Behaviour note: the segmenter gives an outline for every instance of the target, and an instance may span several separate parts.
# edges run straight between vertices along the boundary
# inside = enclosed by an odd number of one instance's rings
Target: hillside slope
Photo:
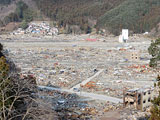
[[[44,18],[43,15],[40,14],[40,12],[37,7],[36,3],[32,0],[10,0],[10,2],[5,4],[4,3],[0,1],[0,27],[2,27],[1,31],[6,31],[11,30],[11,31],[15,28],[19,27],[19,25],[25,27],[28,25],[26,24],[33,20],[40,20]],[[10,30],[10,26],[12,26],[11,28]],[[45,19],[47,19],[46,16]],[[7,28],[7,29],[4,28],[8,27]],[[13,24],[10,24],[11,23]]]
[[[79,28],[87,33],[90,32],[90,28],[95,26],[96,24],[96,20],[105,13],[110,10],[122,3],[122,2],[126,0],[33,0],[37,2],[38,7],[41,11],[43,13],[47,16],[51,18],[53,20],[58,21],[58,26],[61,27],[65,27],[68,25],[77,25],[81,27]]]
[[[81,31],[81,33],[89,33],[94,30],[96,29],[98,31],[102,29],[105,29],[116,35],[120,34],[122,28],[126,28],[133,32],[134,33],[142,33],[147,31],[151,31],[153,29],[157,31],[155,32],[159,31],[158,26],[157,26],[160,21],[160,0],[22,0],[23,1],[27,4],[29,8],[38,13],[39,15],[34,18],[40,20],[44,19],[43,15],[44,16],[46,16],[51,19],[50,20],[54,21],[54,24],[58,26],[58,27],[66,30],[67,32],[65,33],[71,33],[75,31]],[[9,2],[5,3],[4,2],[5,0],[0,0],[0,19],[2,19],[6,16],[12,12],[14,12],[16,8],[15,2],[19,1],[21,0],[7,0]],[[6,7],[6,4],[10,4],[8,5]]]
[[[11,1],[6,2],[5,0],[0,0],[0,20],[4,19],[4,17],[5,17],[11,13],[15,11],[16,7],[15,1],[14,3],[13,1],[11,5],[10,3]]]
[[[120,32],[122,28],[127,28],[134,32],[135,33],[142,33],[146,31],[149,31],[157,25],[160,21],[160,1],[158,0],[98,0],[100,1],[94,0],[82,0],[84,1],[76,0],[35,0],[38,6],[42,13],[54,20],[58,21],[58,25],[61,27],[66,27],[66,25],[76,25],[80,26],[80,29],[86,31],[86,33],[92,31],[90,30],[94,27],[98,28],[96,29],[98,30],[103,28],[108,30],[116,35],[118,35]],[[97,25],[95,21],[99,21],[97,23]]]
[[[16,5],[17,2],[21,0],[0,0],[0,20],[1,20],[5,17],[7,16],[11,13],[15,12],[17,6]],[[36,11],[38,9],[36,3],[32,0],[22,0],[23,2],[27,4],[29,8]]]
[[[154,27],[160,22],[160,1],[158,0],[128,0],[124,2],[117,7],[116,7],[108,12],[107,12],[102,16],[100,17],[98,21],[98,25],[99,27],[108,28],[111,32],[115,34],[119,34],[120,30],[123,28],[127,28],[131,30],[135,33],[142,33],[146,31],[149,31]]]
[[[6,5],[11,3],[11,2],[15,0],[0,0],[0,4]]]

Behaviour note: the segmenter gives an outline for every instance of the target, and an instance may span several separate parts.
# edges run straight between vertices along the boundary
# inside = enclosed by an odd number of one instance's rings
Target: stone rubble
[[[58,28],[54,27],[50,27],[49,23],[45,22],[41,22],[39,23],[35,22],[31,22],[28,27],[28,28],[24,30],[21,28],[20,28],[17,30],[11,33],[13,35],[24,34],[39,35],[44,36],[42,35],[49,36],[54,36],[59,34]]]
[[[80,88],[81,91],[91,92],[110,96],[119,98],[123,99],[123,90],[135,88],[139,88],[145,85],[148,86],[154,85],[154,79],[158,74],[148,66],[150,57],[148,53],[147,49],[150,44],[150,39],[142,36],[132,36],[128,42],[129,43],[121,44],[118,42],[118,38],[115,37],[111,38],[95,36],[92,36],[92,38],[98,39],[95,41],[87,41],[87,38],[91,37],[90,35],[73,36],[71,35],[59,35],[54,38],[49,38],[39,37],[35,38],[29,37],[28,38],[24,35],[24,39],[14,36],[13,38],[8,36],[3,40],[0,41],[5,45],[10,56],[18,67],[22,69],[22,75],[29,71],[37,78],[37,83],[40,85],[50,85],[63,88],[69,89],[85,80],[93,75],[101,69],[105,69],[101,74],[94,78],[88,83]],[[92,108],[96,107],[92,113],[97,115],[97,120],[98,120],[98,115],[104,115],[107,111],[116,110],[123,110],[122,104],[104,103],[100,103],[95,104],[91,104]],[[134,111],[134,113],[122,114],[122,120],[135,120],[139,117],[143,117],[146,113]],[[136,60],[132,60],[127,55],[136,50],[137,51],[144,51],[140,53],[140,59]],[[30,26],[25,32],[35,30],[41,30],[40,27],[35,27],[33,24],[31,28]],[[103,111],[98,113],[96,111]],[[5,38],[2,35],[1,38]],[[112,44],[109,43],[112,42]]]

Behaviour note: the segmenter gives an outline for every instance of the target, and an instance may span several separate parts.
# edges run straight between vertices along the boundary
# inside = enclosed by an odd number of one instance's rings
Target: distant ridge
[[[74,31],[81,31],[81,33],[88,33],[92,32],[96,29],[96,32],[100,30],[105,29],[111,33],[118,35],[120,34],[122,28],[128,28],[133,33],[140,33],[149,32],[153,29],[159,31],[159,29],[155,29],[160,22],[160,1],[158,0],[23,0],[29,7],[35,11],[40,11],[40,14],[42,14],[47,17],[54,22],[53,24],[58,26],[60,28],[64,28],[61,30],[65,30],[65,33],[71,33]],[[0,6],[6,6],[6,4],[11,4],[8,7],[12,5],[12,10],[14,10],[13,3],[15,3],[11,1],[19,1],[17,0],[0,0]],[[37,19],[41,19],[44,17],[40,17]],[[5,3],[4,2],[4,1],[9,1]],[[8,14],[6,10],[6,15]],[[0,18],[1,16],[1,11],[0,13]],[[4,15],[5,11],[4,13],[3,11],[3,17]]]

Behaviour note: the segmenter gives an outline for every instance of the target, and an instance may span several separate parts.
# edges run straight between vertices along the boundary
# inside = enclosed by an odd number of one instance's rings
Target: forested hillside
[[[32,0],[30,1],[35,2],[42,15],[49,17],[50,19],[54,21],[54,24],[61,28],[65,29],[67,32],[65,33],[71,33],[75,31],[80,31],[80,33],[89,33],[96,29],[98,31],[102,29],[105,29],[118,36],[122,28],[127,28],[134,33],[142,33],[150,30],[157,27],[157,24],[160,23],[160,0]],[[28,9],[24,10],[21,12],[25,15],[23,16],[19,16],[19,14],[16,8],[16,11],[9,15],[4,19],[3,24],[5,24],[9,22],[13,22],[22,21],[25,19],[25,21],[31,21],[33,16],[36,18],[36,16],[32,14],[31,10],[29,4]],[[0,0],[0,4],[7,4],[15,0]],[[19,7],[17,3],[17,8]],[[37,9],[33,11],[36,12]],[[0,22],[1,25],[3,23],[1,22]]]
[[[119,34],[119,31],[123,28],[127,28],[131,30],[135,33],[142,33],[146,31],[149,31],[154,27],[160,22],[160,1],[158,0],[127,0],[117,7],[116,7],[108,12],[107,12],[102,16],[99,18],[98,22],[98,26],[101,27],[108,28],[111,32],[115,34]]]
[[[96,27],[97,29],[98,30],[102,28],[109,30],[110,32],[115,34],[115,36],[119,34],[122,28],[127,28],[131,30],[135,33],[142,33],[146,31],[149,31],[157,25],[160,21],[160,1],[158,0],[98,0],[100,1],[94,0],[35,0],[40,10],[47,16],[54,20],[58,21],[59,28],[60,27],[66,27],[66,25],[77,25],[81,27],[79,28],[87,33],[90,32],[93,27]]]
[[[0,4],[6,4],[4,5],[9,4],[13,1],[15,0],[0,0]]]
[[[30,8],[25,2],[21,1],[16,1],[16,2],[14,7],[16,8],[12,8],[13,10],[14,11],[10,11],[1,21],[0,19],[0,26],[4,26],[11,22],[21,22],[22,24],[21,23],[22,28],[26,28],[27,27],[27,23],[31,22],[33,20],[34,12],[34,11],[30,9]],[[3,13],[2,14],[3,16]]]
[[[58,21],[58,26],[61,27],[66,27],[66,25],[77,25],[81,27],[79,28],[87,33],[90,32],[91,28],[94,27],[95,27],[96,23],[95,19],[96,20],[105,13],[110,10],[114,8],[126,0],[35,0],[40,10],[47,16],[54,20]]]

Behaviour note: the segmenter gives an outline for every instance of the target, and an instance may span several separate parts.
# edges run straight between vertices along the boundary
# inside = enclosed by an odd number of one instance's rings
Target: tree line
[[[8,5],[9,4],[13,1],[15,0],[0,0],[0,4],[4,5]]]
[[[39,95],[37,86],[36,82],[36,78],[30,73],[26,73],[25,75],[21,74],[21,72],[20,68],[17,68],[10,58],[9,59],[5,53],[4,55],[3,46],[0,42],[0,120],[34,120],[51,119],[53,120],[55,117],[55,112],[47,108],[48,103],[43,102],[38,96]],[[46,117],[44,119],[44,114]]]
[[[126,28],[133,32],[134,33],[143,33],[147,31],[148,32],[157,25],[160,21],[160,14],[159,16],[160,8],[160,1],[158,0],[127,0],[121,4],[117,7],[114,8],[108,12],[107,12],[102,16],[98,19],[98,27],[106,28],[113,33],[117,35],[119,35],[122,28]]]
[[[100,1],[94,0],[82,0],[84,1],[76,0],[33,0],[37,2],[38,7],[41,11],[41,12],[53,20],[58,22],[58,27],[62,27],[67,28],[69,32],[73,32],[70,26],[75,25],[79,26],[79,30],[81,30],[85,33],[87,33],[91,32],[94,27],[97,31],[103,29],[109,30],[112,34],[119,35],[122,29],[122,28],[126,28],[133,32],[134,33],[142,33],[148,31],[149,31],[157,25],[160,21],[160,17],[159,13],[160,9],[160,1],[158,0],[115,0],[98,0]]]
[[[21,27],[25,29],[26,28],[27,28],[29,21],[30,23],[33,19],[33,14],[35,13],[31,10],[29,8],[26,3],[22,2],[24,1],[20,1],[16,3],[16,7],[17,6],[15,11],[11,13],[7,16],[1,21],[0,22],[0,26],[4,26],[11,22],[22,22],[21,25]]]
[[[90,33],[93,27],[94,28],[95,28],[96,22],[94,22],[94,20],[96,21],[97,19],[107,11],[108,11],[116,6],[118,6],[123,0],[102,0],[96,1],[98,0],[34,0],[43,14],[44,14],[50,18],[54,21],[57,21],[58,28],[59,27],[67,28],[69,33],[72,32],[72,28],[70,26],[74,25],[78,26],[80,30],[82,30],[83,33]]]

